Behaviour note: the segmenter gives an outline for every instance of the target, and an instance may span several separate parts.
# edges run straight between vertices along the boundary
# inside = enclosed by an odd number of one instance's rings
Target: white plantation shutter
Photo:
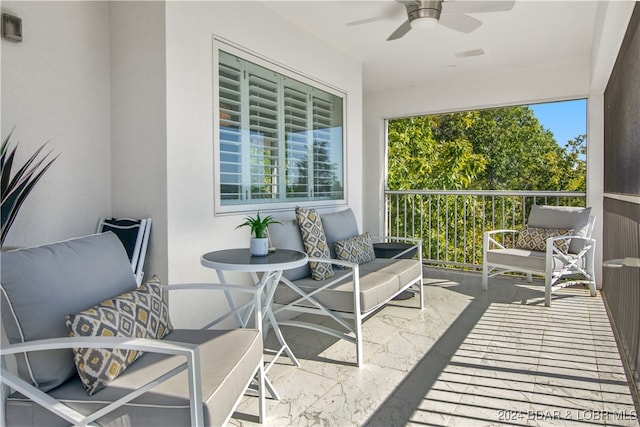
[[[249,206],[271,203],[344,199],[342,154],[343,148],[343,98],[220,50],[218,72],[219,148],[219,167],[218,177],[220,197],[219,202],[220,206],[242,205]]]
[[[285,118],[284,116],[286,139],[286,156],[287,174],[286,178],[287,186],[287,197],[296,198],[306,198],[310,197],[309,169],[308,165],[309,161],[309,151],[312,145],[312,141],[309,136],[308,127],[309,120],[308,113],[308,95],[304,92],[288,87],[284,87],[284,94]]]
[[[249,158],[250,178],[249,199],[262,199],[277,198],[278,192],[278,143],[279,139],[278,124],[278,83],[276,75],[263,77],[253,74],[248,74],[249,116]]]
[[[220,126],[219,132],[220,148],[220,156],[219,175],[222,199],[226,201],[231,200],[241,200],[243,195],[242,157],[241,122],[241,78],[242,72],[238,60],[228,55],[224,62],[220,60],[219,69],[219,104]]]
[[[334,116],[332,103],[324,99],[313,97],[313,150],[314,180],[313,184],[314,190],[314,195],[319,198],[331,198],[333,194],[334,174],[335,167],[332,162],[331,132],[333,125]]]

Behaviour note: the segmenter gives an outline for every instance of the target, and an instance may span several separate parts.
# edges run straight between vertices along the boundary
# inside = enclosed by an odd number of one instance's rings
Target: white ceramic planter
[[[264,256],[268,255],[269,247],[269,238],[251,238],[250,243],[250,252],[252,256]]]

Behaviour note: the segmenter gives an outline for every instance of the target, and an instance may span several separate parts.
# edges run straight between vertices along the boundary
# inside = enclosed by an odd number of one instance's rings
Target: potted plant
[[[245,222],[237,226],[236,229],[246,226],[250,227],[252,235],[256,237],[251,237],[250,246],[250,253],[254,256],[264,256],[268,255],[269,247],[269,239],[265,236],[265,232],[270,224],[282,224],[269,215],[261,219],[259,211],[255,217],[249,216],[244,218]]]
[[[46,143],[39,147],[27,161],[11,176],[17,145],[10,149],[9,146],[9,140],[12,134],[13,129],[2,143],[0,150],[1,188],[1,218],[0,247],[4,246],[4,242],[8,232],[15,219],[20,208],[27,197],[36,184],[48,169],[57,157],[45,162],[52,152],[47,153],[39,159],[40,154],[45,147]]]

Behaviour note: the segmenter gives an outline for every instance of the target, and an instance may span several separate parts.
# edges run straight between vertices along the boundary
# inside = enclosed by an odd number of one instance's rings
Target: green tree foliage
[[[514,190],[585,191],[585,135],[580,135],[563,147],[556,141],[552,132],[544,128],[528,106],[518,106],[479,110],[433,116],[425,116],[390,120],[388,125],[389,163],[388,187],[395,190],[414,189],[439,189]]]
[[[586,191],[586,135],[581,135],[560,145],[550,130],[544,128],[528,106],[518,106],[390,120],[388,124],[388,189],[393,190],[518,190],[541,191]],[[424,258],[464,264],[478,264],[481,259],[483,229],[496,228],[519,228],[527,215],[526,208],[535,203],[545,203],[532,197],[522,198],[479,197],[467,195],[438,194],[432,195],[392,196],[389,200],[391,235],[404,235],[424,238]],[[564,204],[583,204],[583,199],[566,198],[557,202]]]
[[[435,132],[439,129],[440,116],[424,116],[393,120],[389,122],[388,133],[389,146],[388,151],[388,185],[390,189],[404,190],[411,189],[467,189],[485,168],[486,162],[482,155],[475,154],[472,143],[467,139],[460,137],[445,140],[436,138]]]

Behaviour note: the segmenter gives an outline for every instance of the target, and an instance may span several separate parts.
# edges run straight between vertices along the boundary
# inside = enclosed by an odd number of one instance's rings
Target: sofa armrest
[[[404,248],[400,249],[400,252],[393,255],[389,259],[394,259],[401,258],[407,254],[411,253],[412,251],[416,251],[418,255],[418,260],[422,263],[423,256],[422,251],[423,244],[423,240],[419,238],[406,237],[394,236],[372,236],[372,238],[374,245],[377,243],[403,243],[411,246]]]
[[[349,261],[330,258],[310,257],[308,259],[310,262],[329,263],[331,264],[349,268],[354,269],[358,264]]]
[[[140,338],[108,337],[66,337],[37,340],[8,345],[0,349],[0,356],[20,353],[49,350],[54,350],[78,348],[116,348],[182,356],[186,357],[186,363],[179,366],[165,373],[114,402],[91,414],[86,416],[59,402],[33,385],[26,382],[3,368],[1,382],[16,390],[35,402],[50,410],[73,424],[89,424],[115,409],[131,401],[186,369],[188,373],[190,408],[192,425],[202,425],[204,424],[200,372],[201,372],[199,347],[195,344],[170,341]]]

